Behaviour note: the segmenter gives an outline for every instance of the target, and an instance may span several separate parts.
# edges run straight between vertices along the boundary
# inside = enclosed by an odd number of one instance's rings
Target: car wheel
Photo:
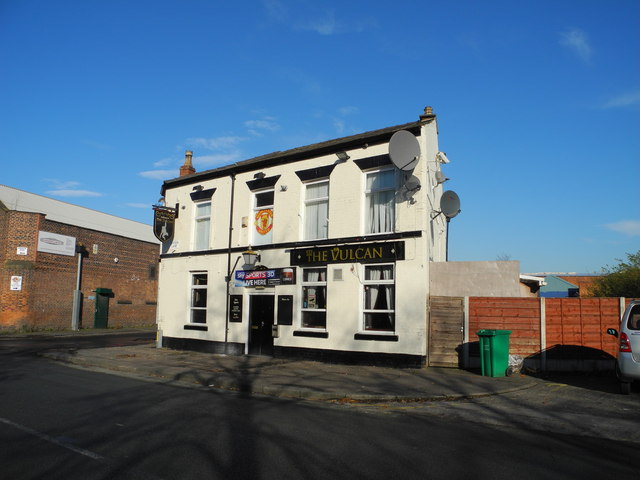
[[[631,383],[629,382],[620,382],[620,389],[621,393],[625,395],[629,395],[631,392]]]

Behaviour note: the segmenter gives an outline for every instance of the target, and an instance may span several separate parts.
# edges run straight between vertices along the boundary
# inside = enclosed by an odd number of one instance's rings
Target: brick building
[[[80,290],[82,294],[80,324],[84,329],[95,326],[96,310],[98,302],[102,322],[115,327],[151,325],[155,323],[156,310],[159,243],[154,237],[151,226],[99,212],[86,208],[0,185],[0,329],[59,329],[71,327],[74,291],[77,287],[79,264],[81,263]],[[84,253],[80,263],[76,247],[84,249]]]

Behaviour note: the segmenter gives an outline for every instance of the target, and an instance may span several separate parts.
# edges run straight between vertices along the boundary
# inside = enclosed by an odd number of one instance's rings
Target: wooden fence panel
[[[510,340],[510,352],[524,356],[532,355],[540,351],[540,299],[532,298],[469,297],[469,333],[470,341],[477,341],[476,332],[481,329],[502,329],[511,331]]]

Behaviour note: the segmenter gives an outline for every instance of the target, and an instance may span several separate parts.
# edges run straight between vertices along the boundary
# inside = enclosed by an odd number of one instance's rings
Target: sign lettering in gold
[[[291,251],[291,265],[310,265],[336,263],[359,263],[378,262],[404,260],[404,242],[389,242],[387,243],[376,243],[360,245],[344,245],[340,246],[297,249]]]

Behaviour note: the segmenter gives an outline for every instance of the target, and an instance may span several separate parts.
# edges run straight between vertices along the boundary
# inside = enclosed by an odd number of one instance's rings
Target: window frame
[[[252,192],[252,208],[251,223],[252,227],[251,234],[251,245],[255,246],[258,245],[263,245],[272,243],[273,227],[275,212],[275,188],[270,187],[265,189],[257,190]],[[261,210],[271,209],[271,225],[267,234],[260,236],[257,230],[256,216]],[[271,203],[259,206],[257,205],[259,196],[266,193],[271,193],[272,197]],[[263,240],[268,237],[268,241]]]
[[[198,251],[211,249],[211,236],[212,212],[213,202],[210,200],[204,200],[202,201],[194,202],[194,212],[193,249]],[[199,215],[199,209],[206,205],[209,205],[209,210],[208,215]],[[204,232],[205,236],[204,241],[202,246],[199,241],[199,233]],[[207,226],[206,229],[201,225],[206,222]]]
[[[361,290],[362,296],[361,307],[362,305],[361,326],[360,333],[371,335],[396,335],[396,267],[395,263],[375,263],[373,264],[362,264],[362,288]],[[385,309],[367,308],[367,303],[369,299],[367,289],[373,286],[377,287],[382,286],[391,287],[391,299],[390,297],[391,306]],[[367,328],[367,315],[373,314],[390,315],[392,324],[390,329]],[[392,276],[390,279],[367,279],[367,269],[369,268],[390,267]],[[387,289],[378,292],[379,295]]]
[[[398,175],[396,169],[385,167],[364,171],[364,230],[366,235],[373,234],[390,234],[396,231],[397,210],[395,198],[398,187]],[[381,231],[374,231],[371,219],[372,215],[370,214],[371,208],[371,200],[376,194],[380,194],[386,192],[391,192],[392,196],[391,205],[392,209],[391,214],[392,216],[390,229]],[[368,179],[373,175],[385,174],[390,173],[393,177],[393,183],[391,187],[375,188],[372,189],[368,187]]]
[[[303,203],[304,207],[303,222],[303,240],[319,240],[328,238],[329,228],[329,210],[330,188],[330,180],[326,178],[316,180],[307,182],[304,183],[304,194]],[[319,205],[321,204],[326,204],[326,209],[325,232],[324,236],[321,235],[312,237],[307,234],[309,230],[308,225],[311,216],[309,214],[310,207]],[[308,197],[309,187],[326,183],[327,191],[326,196],[310,199]],[[316,224],[319,223],[316,212],[315,220]]]
[[[318,267],[310,267],[302,268],[301,282],[300,311],[300,327],[302,330],[315,331],[326,331],[327,323],[326,312],[327,314],[327,278],[328,270],[327,266],[320,266]],[[305,289],[318,288],[324,289],[324,308],[314,307],[316,308],[309,308],[307,301],[308,297]],[[305,325],[305,313],[323,314],[323,325],[319,326]],[[306,274],[312,271],[323,271],[324,275],[324,279],[314,281],[306,279]]]
[[[209,277],[208,272],[204,271],[195,271],[190,273],[189,304],[189,325],[207,325],[207,320],[208,289],[208,283]],[[196,291],[201,295],[204,289],[203,300],[204,298],[204,305],[193,305],[199,301],[196,298]],[[194,320],[194,312],[204,312],[204,321]],[[205,282],[204,284],[196,283],[196,278],[204,276]]]

